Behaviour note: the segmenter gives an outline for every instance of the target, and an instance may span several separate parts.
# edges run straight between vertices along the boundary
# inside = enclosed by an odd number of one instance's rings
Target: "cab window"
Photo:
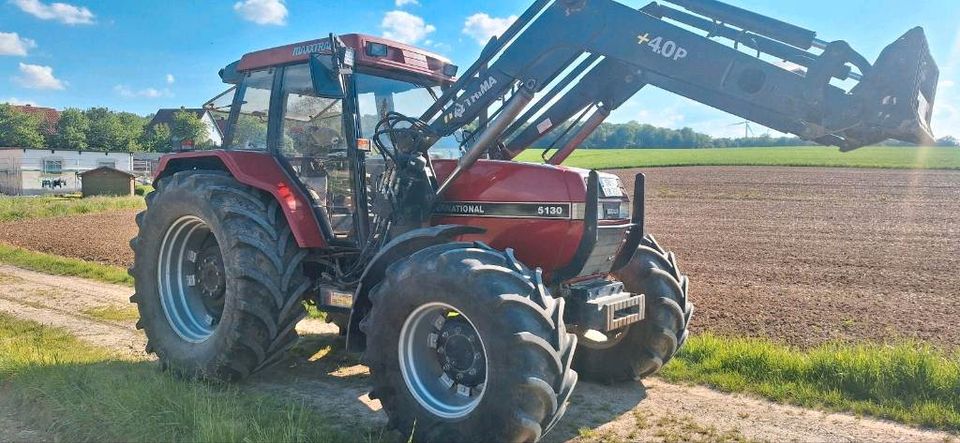
[[[315,94],[308,64],[285,67],[283,76],[283,113],[281,154],[287,159],[316,203],[326,210],[334,235],[347,236],[352,235],[354,209],[349,166],[347,159],[347,143],[344,134],[342,100],[319,97]]]
[[[207,108],[219,113],[230,114],[237,112],[236,116],[230,115],[231,120],[235,118],[236,123],[227,129],[228,149],[253,150],[263,151],[267,149],[267,125],[269,114],[270,97],[275,69],[252,71],[244,77],[242,88],[236,88],[233,93],[223,94],[207,104]],[[242,90],[241,105],[239,110],[230,109],[234,100],[233,94]]]

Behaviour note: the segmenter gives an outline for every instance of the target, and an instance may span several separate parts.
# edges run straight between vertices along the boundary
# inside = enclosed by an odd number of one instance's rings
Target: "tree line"
[[[707,148],[796,146],[814,145],[814,143],[795,137],[774,137],[766,135],[732,138],[720,138],[697,132],[690,128],[672,129],[632,121],[625,123],[602,123],[593,134],[585,140],[582,147],[589,149],[640,148],[669,148],[684,149]],[[553,144],[563,135],[562,131],[557,134],[546,138],[538,143],[536,147],[545,148]],[[956,138],[949,136],[937,140],[937,146],[960,146]],[[887,144],[896,145],[901,144],[892,141]],[[570,135],[575,131],[569,131]]]
[[[102,107],[96,107],[84,110],[71,108],[61,111],[57,122],[52,124],[39,113],[26,112],[7,104],[0,104],[0,147],[38,148],[65,150],[110,152],[169,152],[183,140],[193,140],[199,148],[209,144],[206,126],[194,112],[176,111],[171,125],[161,124],[147,129],[148,124],[152,119],[152,114],[145,117],[133,113],[113,111]]]
[[[63,110],[56,125],[51,127],[40,114],[22,111],[12,105],[0,104],[0,147],[44,148],[66,150],[124,152],[169,152],[179,146],[182,140],[193,140],[196,150],[210,147],[206,126],[195,113],[187,111],[177,111],[170,125],[162,124],[146,128],[153,115],[143,117],[133,113],[113,111],[99,106],[85,110],[70,108]],[[813,144],[795,137],[772,137],[768,135],[734,138],[719,138],[697,132],[690,128],[670,129],[632,121],[625,123],[604,123],[582,144],[585,149],[633,148],[671,148],[682,149],[705,148],[799,146]],[[252,139],[265,139],[266,124],[255,120],[253,124],[238,124],[237,134]],[[557,131],[554,135],[538,142],[536,147],[545,148],[555,142],[564,132]],[[956,138],[948,136],[938,140],[937,146],[960,146]]]

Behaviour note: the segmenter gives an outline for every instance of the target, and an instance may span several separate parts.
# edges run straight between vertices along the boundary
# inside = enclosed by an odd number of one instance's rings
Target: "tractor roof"
[[[360,34],[348,34],[339,36],[345,45],[355,50],[355,65],[358,70],[379,75],[417,81],[418,83],[445,84],[454,81],[455,77],[444,74],[445,67],[452,66],[449,60],[431,52],[402,43],[383,38]],[[304,62],[308,60],[311,54],[330,54],[330,38],[321,38],[253,52],[246,54],[238,61],[227,67],[227,71],[245,72],[275,66]]]

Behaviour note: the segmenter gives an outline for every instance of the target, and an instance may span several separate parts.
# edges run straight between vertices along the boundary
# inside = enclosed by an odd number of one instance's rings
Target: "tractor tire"
[[[516,261],[511,251],[501,252],[479,243],[450,243],[427,248],[389,266],[384,280],[371,291],[372,309],[359,326],[368,335],[364,363],[370,368],[373,387],[369,396],[380,400],[389,418],[389,425],[416,442],[536,441],[549,431],[566,410],[566,404],[578,378],[571,368],[577,336],[567,333],[563,321],[564,300],[552,298],[542,283],[539,270],[533,272]]]
[[[688,326],[695,308],[688,298],[688,278],[680,273],[673,253],[666,252],[649,234],[643,240],[627,264],[612,273],[623,282],[627,291],[645,294],[645,318],[639,322],[608,335],[605,341],[594,340],[581,334],[574,363],[574,367],[584,380],[606,383],[638,380],[654,374],[674,356],[688,336]]]
[[[137,304],[141,318],[136,325],[147,335],[146,351],[157,355],[162,368],[184,377],[220,381],[236,381],[279,362],[298,337],[294,327],[306,314],[301,298],[310,286],[301,266],[306,253],[298,247],[277,201],[269,195],[239,183],[227,174],[214,171],[184,171],[159,180],[155,191],[147,196],[147,209],[136,217],[140,233],[130,243],[135,253],[135,263],[129,272],[135,279],[135,292],[130,301]]]

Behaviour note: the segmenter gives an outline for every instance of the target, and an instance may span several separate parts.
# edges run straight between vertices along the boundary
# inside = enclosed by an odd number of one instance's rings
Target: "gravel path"
[[[776,404],[743,396],[725,394],[699,387],[677,386],[653,378],[644,382],[609,386],[581,383],[574,394],[570,409],[558,429],[547,437],[547,441],[620,439],[653,441],[722,440],[742,439],[772,441],[884,441],[951,441],[951,434],[920,430],[884,421],[858,418],[841,414],[829,414]],[[331,417],[331,423],[372,439],[399,440],[398,436],[381,430],[385,421],[378,402],[366,398],[366,369],[342,351],[342,346],[332,327],[308,320],[297,329],[306,337],[286,365],[257,377],[246,384],[251,390],[275,392],[297,401],[304,401]],[[77,314],[85,308],[103,306],[127,307],[130,288],[63,277],[53,277],[0,264],[0,311],[45,324],[64,328],[91,343],[111,348],[128,355],[143,358],[143,335],[133,328],[132,322],[107,322]],[[47,439],[19,423],[14,413],[0,407],[0,441]]]

